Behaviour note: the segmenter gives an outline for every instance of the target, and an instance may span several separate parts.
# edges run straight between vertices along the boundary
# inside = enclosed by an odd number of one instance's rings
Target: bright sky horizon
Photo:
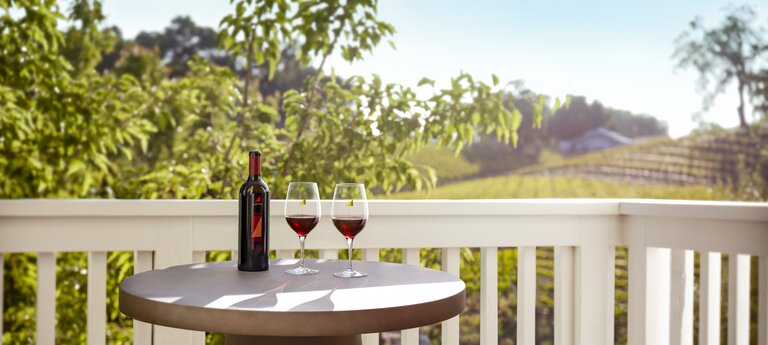
[[[497,0],[491,1],[385,0],[379,2],[379,18],[395,25],[397,32],[392,39],[398,47],[395,51],[384,42],[363,61],[349,65],[336,54],[325,64],[342,76],[379,74],[384,81],[413,86],[423,77],[435,79],[439,86],[448,84],[450,78],[464,71],[490,83],[492,73],[504,81],[522,80],[530,90],[552,96],[581,95],[590,100],[598,100],[606,106],[654,116],[668,123],[670,136],[679,137],[696,128],[691,116],[701,110],[702,100],[696,89],[697,74],[692,70],[676,70],[672,57],[675,37],[688,28],[688,23],[697,16],[702,17],[709,28],[718,24],[724,15],[723,9],[729,2],[712,0],[621,2],[602,0],[573,1],[553,0],[521,2]],[[126,38],[132,38],[141,31],[162,31],[175,16],[188,15],[199,25],[217,27],[220,19],[231,11],[229,1],[191,0],[105,0],[106,25],[118,25]],[[731,85],[725,94],[718,96],[714,108],[704,114],[704,119],[726,127],[738,126],[736,111],[738,101],[735,86]],[[733,5],[749,4],[755,8],[760,26],[768,27],[768,4],[742,0]]]

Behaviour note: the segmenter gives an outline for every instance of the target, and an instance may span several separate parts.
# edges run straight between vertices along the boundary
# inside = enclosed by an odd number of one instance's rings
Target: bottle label
[[[252,219],[251,238],[252,242],[259,243],[263,242],[263,230],[264,226],[263,222],[264,202],[264,197],[262,193],[255,193],[253,196],[253,208]],[[258,247],[253,248],[257,249]]]

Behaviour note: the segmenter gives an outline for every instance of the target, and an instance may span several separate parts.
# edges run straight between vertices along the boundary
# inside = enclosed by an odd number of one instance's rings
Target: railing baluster
[[[37,282],[36,325],[37,329],[36,340],[38,344],[55,344],[55,303],[56,281],[56,254],[51,252],[42,252],[37,254]]]
[[[4,304],[3,306],[4,296],[4,260],[3,253],[0,253],[0,342],[2,342],[3,324],[2,320],[4,313]]]
[[[700,259],[700,277],[699,342],[700,345],[720,345],[721,281],[721,254],[716,252],[702,252]]]
[[[728,302],[728,345],[749,345],[749,327],[750,319],[749,315],[750,269],[750,257],[747,255],[735,254],[730,254],[728,259],[729,263]]]
[[[152,325],[148,323],[142,322],[137,320],[133,320],[133,343],[136,345],[152,345]],[[148,271],[153,269],[153,252],[149,251],[136,251],[134,254],[134,275],[143,272]]]
[[[406,248],[402,250],[402,260],[404,264],[415,265],[420,265],[420,248]],[[419,345],[419,328],[412,328],[412,329],[401,330],[401,344],[406,345]]]
[[[238,261],[239,260],[238,255],[238,250],[232,250],[231,252],[231,256],[230,260],[234,261]]]
[[[363,250],[363,259],[367,261],[373,261],[378,262],[380,257],[379,254],[380,250],[377,248],[369,248]],[[372,333],[368,334],[362,334],[362,341],[363,345],[379,345],[379,333]]]
[[[363,249],[363,260],[368,261],[372,261],[376,262],[380,261],[380,249],[378,248],[369,248],[367,249]]]
[[[758,314],[758,345],[768,345],[768,256],[760,256],[758,266],[759,271],[758,274],[759,283],[758,300],[759,309]]]
[[[320,251],[320,258],[325,259],[338,259],[338,250],[336,249],[323,249],[321,250]]]
[[[107,278],[106,271],[106,252],[88,252],[87,309],[87,345],[100,345],[105,344],[106,326],[106,282]]]
[[[193,251],[192,258],[192,262],[195,263],[205,263],[206,261],[206,251]]]
[[[694,263],[692,251],[688,250],[674,249],[671,253],[670,283],[671,281],[670,298],[671,303],[670,308],[670,344],[677,345],[693,345],[693,269]]]
[[[535,327],[536,323],[535,317],[536,295],[536,247],[528,246],[518,247],[517,301],[517,344],[524,345],[535,345],[536,335]]]
[[[295,250],[291,249],[282,249],[276,251],[276,257],[278,258],[282,258],[291,259],[295,258]]]
[[[555,266],[554,279],[554,298],[555,302],[554,319],[554,337],[555,345],[569,345],[573,344],[573,340],[574,310],[573,306],[574,300],[574,247],[555,247],[554,252],[554,262]]]
[[[459,345],[460,337],[459,339],[460,333],[459,315],[458,315],[450,319],[442,322],[441,329],[441,344],[446,345]],[[441,262],[442,270],[457,277],[460,277],[460,248],[442,248],[442,258]]]
[[[481,275],[480,290],[481,294],[480,301],[480,345],[496,345],[498,342],[498,265],[497,247],[483,247],[481,250]]]

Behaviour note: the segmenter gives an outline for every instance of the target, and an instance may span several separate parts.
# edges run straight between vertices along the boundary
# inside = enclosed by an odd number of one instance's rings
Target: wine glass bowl
[[[357,271],[352,269],[352,247],[354,238],[362,231],[366,224],[368,219],[368,205],[364,183],[340,183],[335,186],[331,212],[332,222],[337,229],[347,241],[348,247],[348,255],[349,259],[347,269],[343,271],[334,273],[334,276],[342,278],[351,278],[367,276],[367,273]]]
[[[304,244],[306,236],[313,230],[320,221],[321,213],[321,209],[318,188],[316,183],[312,182],[291,182],[288,187],[285,204],[285,217],[290,228],[299,236],[301,252],[300,265],[296,268],[285,270],[286,273],[294,275],[306,275],[318,273],[318,270],[309,268],[304,265]]]

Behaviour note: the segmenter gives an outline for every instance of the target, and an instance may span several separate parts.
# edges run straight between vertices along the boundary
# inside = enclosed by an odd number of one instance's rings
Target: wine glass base
[[[312,269],[304,266],[300,266],[295,268],[286,270],[285,273],[293,275],[308,275],[317,274],[319,271],[315,269]]]
[[[336,277],[343,278],[357,278],[364,277],[368,275],[368,273],[356,271],[357,270],[355,270],[348,269],[343,271],[332,274]]]

